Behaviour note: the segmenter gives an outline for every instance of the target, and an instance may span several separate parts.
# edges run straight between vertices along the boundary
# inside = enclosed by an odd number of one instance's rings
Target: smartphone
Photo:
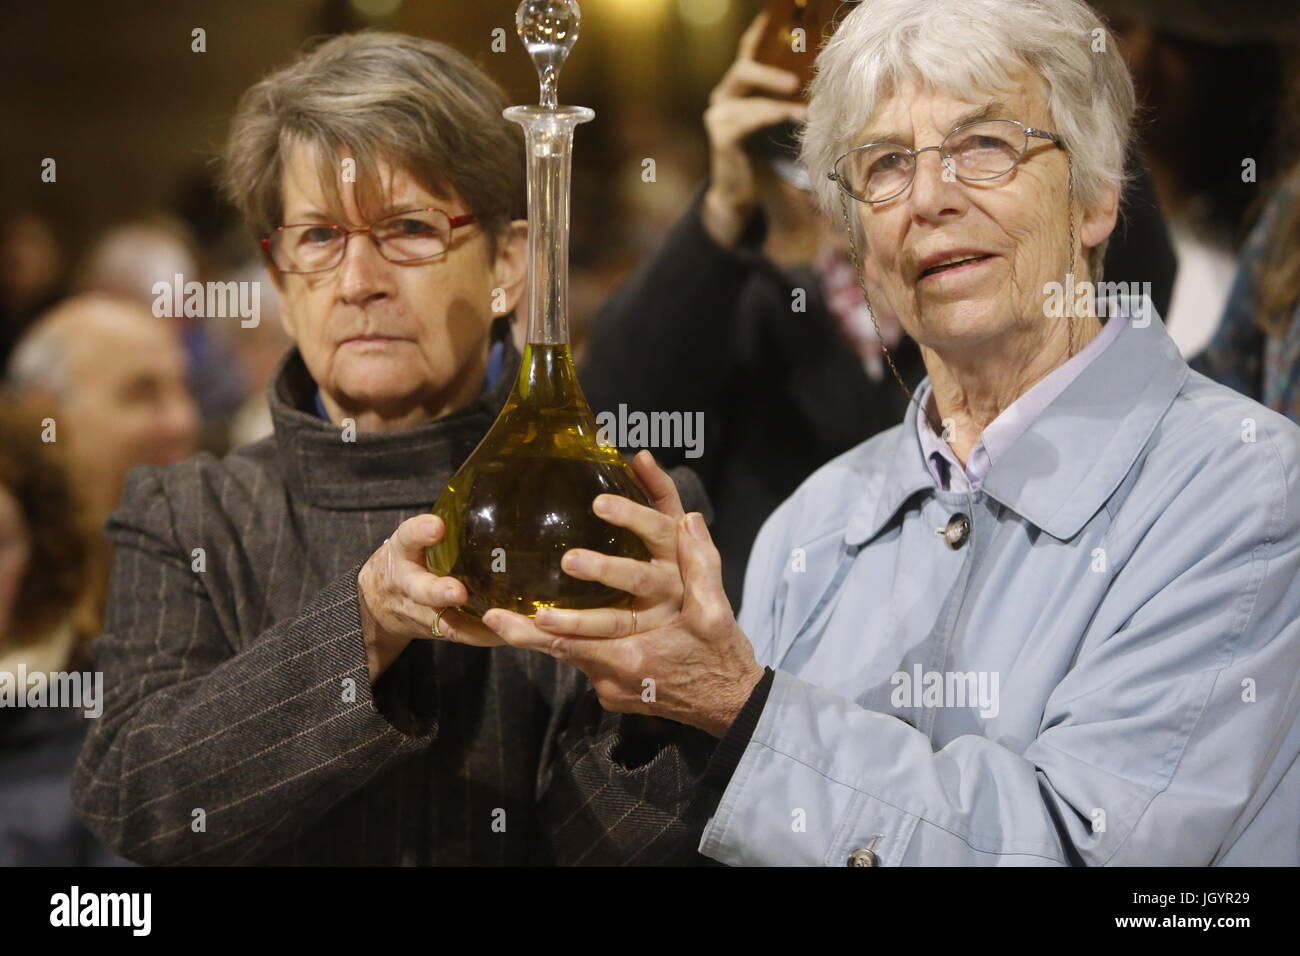
[[[801,77],[800,90],[787,98],[796,99],[805,97],[807,86],[813,77],[815,59],[825,36],[835,21],[837,10],[851,6],[840,0],[768,0],[767,9],[768,21],[757,43],[754,59],[759,62],[795,73]]]

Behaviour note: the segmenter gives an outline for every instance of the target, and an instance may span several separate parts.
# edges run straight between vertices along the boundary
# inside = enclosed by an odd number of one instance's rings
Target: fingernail
[[[536,621],[541,624],[551,624],[555,623],[556,617],[554,610],[549,607],[542,607],[537,610],[536,615]]]
[[[603,496],[599,496],[594,501],[593,508],[596,514],[601,515],[608,514],[611,510],[611,505],[608,499]]]
[[[696,539],[705,540],[707,536],[705,525],[701,514],[693,512],[687,516],[687,526],[688,530]]]
[[[577,570],[582,565],[582,559],[581,555],[574,552],[566,552],[562,557],[561,565],[563,570]]]

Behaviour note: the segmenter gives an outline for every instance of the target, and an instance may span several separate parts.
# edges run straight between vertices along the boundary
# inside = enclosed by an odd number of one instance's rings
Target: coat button
[[[883,835],[875,835],[870,842],[867,847],[854,850],[847,859],[846,865],[852,867],[874,867],[880,865],[879,858],[874,849],[881,839]]]
[[[954,550],[959,549],[968,539],[970,532],[970,519],[964,514],[958,513],[952,516],[944,528],[936,529],[936,534],[942,535],[950,548]]]

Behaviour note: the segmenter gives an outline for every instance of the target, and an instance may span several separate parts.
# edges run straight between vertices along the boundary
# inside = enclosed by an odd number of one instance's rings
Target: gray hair
[[[58,330],[45,323],[38,323],[19,342],[10,356],[5,375],[5,384],[21,395],[36,392],[47,392],[61,402],[66,402],[72,392],[66,342]]]
[[[802,162],[810,172],[821,207],[839,223],[838,186],[825,176],[840,155],[852,147],[885,99],[911,77],[955,96],[1008,87],[1015,72],[1028,68],[1046,81],[1051,122],[1070,152],[1078,201],[1086,208],[1096,205],[1107,187],[1118,187],[1122,198],[1127,179],[1124,163],[1131,137],[1136,93],[1115,39],[1095,13],[1081,0],[863,0],[844,20],[819,55],[802,142]],[[1099,280],[1107,240],[1089,250],[1090,274]],[[850,215],[853,230],[859,228],[859,217]]]
[[[148,307],[131,298],[117,294],[94,291],[80,293],[60,301],[39,316],[20,338],[9,358],[4,377],[4,384],[20,395],[44,392],[63,404],[72,401],[76,394],[74,353],[81,355],[77,347],[84,337],[89,322],[118,324],[124,321],[145,321],[164,325],[164,320],[154,316]]]
[[[281,166],[286,148],[299,142],[319,146],[318,172],[334,213],[341,222],[340,160],[355,159],[358,196],[363,208],[378,201],[380,185],[376,162],[381,158],[407,170],[434,193],[454,190],[478,218],[494,254],[497,239],[512,220],[526,216],[525,172],[522,130],[502,116],[505,100],[499,87],[469,59],[442,43],[397,33],[366,31],[333,37],[257,83],[244,94],[232,123],[223,156],[223,188],[259,236],[282,224]]]

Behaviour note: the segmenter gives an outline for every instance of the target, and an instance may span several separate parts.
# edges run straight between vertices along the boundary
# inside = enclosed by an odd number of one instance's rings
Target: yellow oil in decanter
[[[568,345],[528,344],[525,349],[516,383],[495,423],[457,473],[431,509],[445,524],[444,540],[426,551],[426,564],[434,574],[454,576],[465,585],[470,599],[459,609],[476,617],[495,606],[531,616],[543,605],[580,609],[629,605],[628,593],[570,576],[560,568],[562,555],[572,547],[645,561],[650,556],[636,534],[603,521],[592,511],[593,498],[602,493],[620,495],[646,505],[650,502],[617,449],[599,444],[595,419],[581,391]]]

